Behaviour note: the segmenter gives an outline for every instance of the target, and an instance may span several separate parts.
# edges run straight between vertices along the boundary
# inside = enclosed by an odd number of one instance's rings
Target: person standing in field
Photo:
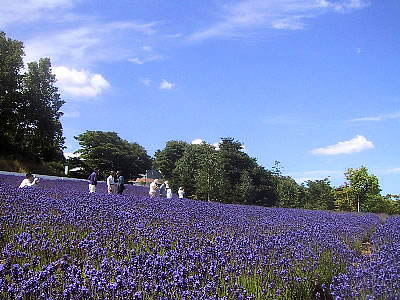
[[[172,191],[168,184],[168,181],[165,182],[167,194],[167,199],[171,199],[172,197]]]
[[[121,171],[117,171],[117,175],[116,173],[118,179],[117,180],[117,194],[118,194],[122,195],[124,188],[125,190],[124,181],[124,177],[122,175]]]
[[[165,198],[167,197],[166,183],[168,182],[163,182],[160,187],[160,197]]]
[[[39,180],[39,178],[34,178],[33,174],[27,172],[26,177],[21,183],[19,187],[19,188],[30,187],[35,185],[38,184]]]
[[[108,194],[114,194],[115,192],[115,172],[113,171],[111,171],[109,177],[107,179]]]
[[[97,168],[95,168],[88,178],[89,182],[89,193],[95,193],[96,191],[97,182],[97,178],[99,171]]]
[[[157,184],[157,179],[153,179],[155,180],[150,184],[149,195],[152,199],[153,198],[156,196]]]
[[[183,199],[184,197],[184,191],[183,187],[179,187],[178,192],[179,199]]]

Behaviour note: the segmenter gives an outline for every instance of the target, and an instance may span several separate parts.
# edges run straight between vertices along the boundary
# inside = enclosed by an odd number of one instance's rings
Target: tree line
[[[279,162],[275,162],[274,166],[269,170],[257,164],[256,159],[248,156],[243,150],[242,144],[232,138],[222,138],[218,148],[206,143],[194,145],[179,141],[169,141],[163,150],[156,151],[154,158],[154,164],[169,181],[171,186],[175,189],[179,186],[183,186],[187,194],[196,199],[215,201],[226,203],[236,203],[267,206],[324,210],[355,211],[396,214],[400,214],[400,201],[395,201],[392,196],[382,197],[378,179],[374,174],[369,174],[368,170],[364,165],[357,169],[350,168],[345,172],[346,183],[342,186],[336,188],[332,186],[328,178],[320,180],[309,180],[299,185],[291,176],[283,176]]]

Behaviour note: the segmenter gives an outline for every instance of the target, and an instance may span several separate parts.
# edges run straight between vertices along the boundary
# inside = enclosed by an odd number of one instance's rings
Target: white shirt
[[[25,178],[21,183],[19,187],[19,188],[23,188],[27,186],[29,187],[34,185],[37,184],[37,180],[39,179],[35,178],[32,182],[27,178]]]
[[[157,188],[157,186],[155,182],[152,182],[150,185],[149,195],[150,194],[152,194],[156,192]]]
[[[184,190],[183,189],[179,189],[178,192],[179,197],[180,199],[184,198]]]
[[[172,198],[172,191],[169,187],[167,190],[167,198],[170,199]]]
[[[112,185],[113,187],[115,183],[114,178],[111,174],[107,179],[107,185],[109,189]]]

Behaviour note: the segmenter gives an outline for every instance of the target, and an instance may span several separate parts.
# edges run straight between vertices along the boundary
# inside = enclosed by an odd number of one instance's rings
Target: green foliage
[[[170,182],[171,187],[175,190],[180,186],[184,187],[186,195],[197,199],[230,203],[239,203],[265,205],[275,205],[277,196],[275,189],[276,180],[272,173],[257,165],[255,160],[242,151],[242,144],[230,138],[223,138],[218,150],[214,146],[204,143],[197,145],[180,144],[174,141],[167,143],[166,149],[157,152],[157,166],[165,168],[167,157],[174,159],[179,156],[173,154],[177,152],[170,149],[184,149],[182,155],[175,163],[175,167],[171,174],[171,177],[166,177]],[[168,167],[172,167],[171,163]]]
[[[300,202],[299,199],[299,192],[300,188],[299,186],[295,181],[295,180],[290,177],[281,177],[278,184],[279,202],[279,206],[281,207],[294,208],[299,207]]]
[[[143,147],[136,143],[130,143],[127,141],[120,138],[117,133],[113,132],[91,131],[86,131],[86,132],[75,137],[79,142],[81,148],[75,153],[81,153],[80,158],[84,160],[84,163],[80,166],[84,168],[86,173],[90,173],[92,169],[96,167],[99,168],[107,174],[112,170],[117,170],[121,171],[126,179],[136,179],[141,174],[151,167],[152,164],[151,159]]]
[[[14,143],[15,129],[17,128],[19,121],[17,114],[20,102],[22,98],[21,92],[23,76],[20,74],[23,67],[23,63],[24,47],[22,42],[8,38],[4,32],[0,32],[0,129],[0,143],[2,146],[2,152],[11,153],[14,151]]]
[[[313,181],[309,180],[306,182],[307,186],[306,193],[307,200],[307,204],[303,207],[306,208],[321,210],[333,210],[334,208],[335,197],[334,196],[334,191],[330,184],[328,177],[323,180],[319,180]]]
[[[360,210],[365,212],[373,210],[375,212],[385,212],[385,205],[381,196],[378,178],[373,174],[369,174],[368,169],[364,166],[362,166],[358,169],[349,168],[345,174],[348,183],[342,188],[336,190],[336,200],[335,204],[337,209],[347,209],[352,211],[356,211],[358,202],[360,203]]]
[[[165,148],[161,151],[159,150],[155,152],[154,159],[154,166],[162,173],[165,178],[171,178],[177,162],[183,155],[188,144],[186,142],[178,141],[167,141]]]
[[[23,43],[6,37],[4,32],[0,32],[0,142],[2,146],[1,151],[4,155],[22,156],[45,161],[63,161],[64,138],[62,136],[62,126],[59,119],[62,115],[60,109],[64,102],[58,93],[58,88],[54,86],[56,79],[52,73],[50,59],[45,57],[37,62],[28,63],[28,69],[25,74],[21,74],[24,53]]]

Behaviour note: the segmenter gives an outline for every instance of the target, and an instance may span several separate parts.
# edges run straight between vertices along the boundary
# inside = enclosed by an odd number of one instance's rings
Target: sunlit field
[[[0,299],[386,299],[398,299],[400,295],[400,217],[390,217],[384,222],[374,214],[354,215],[356,214],[223,204],[184,199],[149,199],[147,187],[128,186],[123,195],[107,195],[105,183],[100,183],[95,194],[89,194],[87,183],[83,181],[42,180],[37,187],[18,189],[22,177],[0,175]]]

